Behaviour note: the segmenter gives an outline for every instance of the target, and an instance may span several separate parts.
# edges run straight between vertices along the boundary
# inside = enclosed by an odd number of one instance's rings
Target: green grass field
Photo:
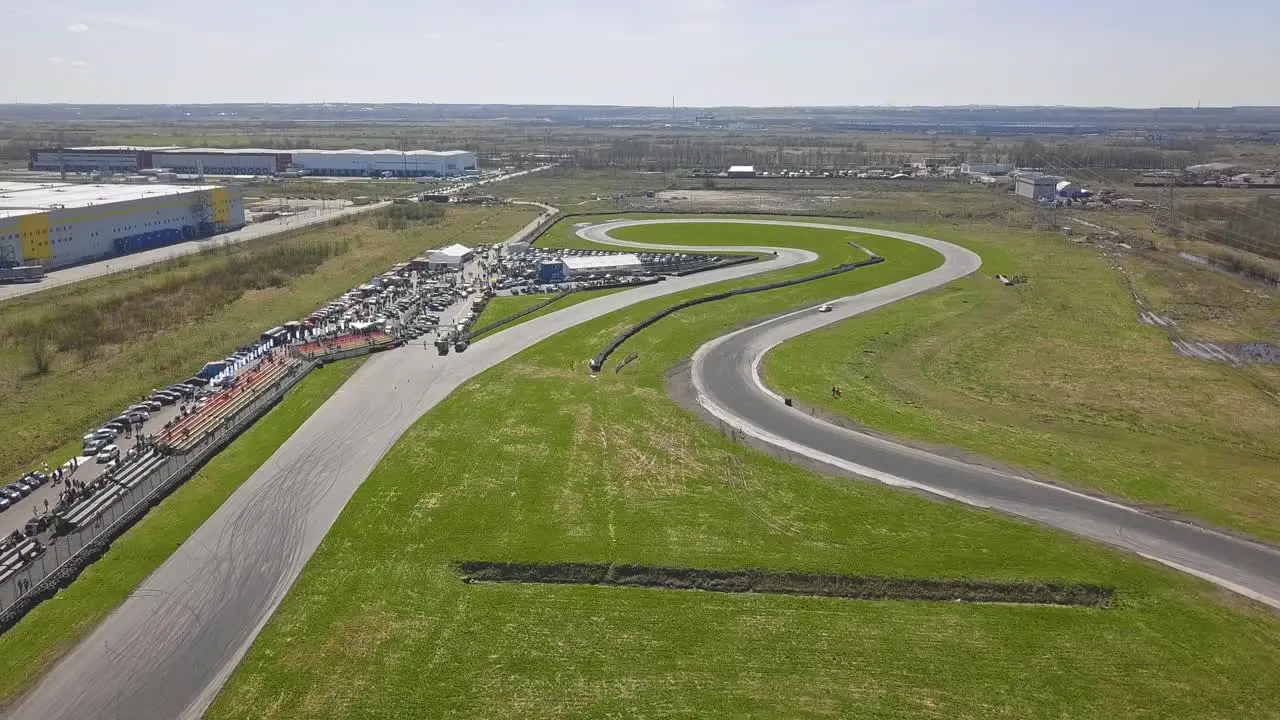
[[[362,358],[329,364],[306,377],[271,411],[234,441],[115,542],[109,551],[80,575],[69,587],[40,605],[0,637],[0,707],[8,705],[86,635],[160,565],[313,414],[363,363]]]
[[[529,296],[499,296],[491,300],[474,325],[475,328],[480,328],[487,324],[542,302],[553,296],[546,294]],[[604,290],[592,290],[576,292],[545,307],[511,322],[494,331],[498,332],[544,315],[564,309],[585,301],[620,291],[614,288]]]
[[[942,227],[909,228],[968,246],[982,256],[985,264],[977,276],[791,341],[769,354],[763,367],[767,382],[793,396],[894,435],[958,448],[1064,482],[1277,540],[1280,531],[1280,402],[1246,372],[1175,355],[1163,330],[1137,322],[1135,307],[1115,273],[1090,250],[1055,236],[984,227],[979,234]],[[1192,289],[1190,275],[1206,286],[1234,283],[1224,275],[1182,264],[1171,293],[1194,305],[1205,295]],[[1240,325],[1253,324],[1265,301],[1238,291],[1224,293],[1247,304]],[[1030,273],[1029,284],[1008,289],[992,278],[997,273]],[[1142,283],[1154,289],[1164,276],[1134,268]],[[845,389],[841,400],[829,397],[832,384]],[[1222,304],[1195,306],[1211,313]]]
[[[755,317],[916,275],[939,262],[933,252],[890,239],[860,239],[889,262],[806,285],[700,306],[668,318],[624,347],[641,355],[626,371],[593,377],[570,369],[627,326],[682,296],[647,302],[571,329],[488,371],[446,399],[407,433],[360,488],[209,713],[214,718],[440,717],[537,718],[604,717],[1267,718],[1280,706],[1280,677],[1264,669],[1280,665],[1280,620],[1199,581],[1102,547],[996,515],[863,483],[824,477],[736,444],[666,398],[665,373],[703,342]],[[607,562],[915,577],[962,577],[1095,583],[1116,588],[1116,606],[1108,610],[912,602],[882,602],[545,585],[463,585],[452,566],[459,560]],[[723,226],[625,229],[618,236],[667,242],[792,244],[826,251],[821,266],[834,265],[847,250],[835,233]],[[775,272],[771,279],[809,272],[806,268]]]
[[[370,278],[427,249],[459,242],[474,244],[503,240],[527,223],[533,212],[518,206],[511,208],[455,208],[442,221],[412,224],[404,231],[378,229],[374,218],[304,232],[286,239],[267,239],[55,289],[0,304],[0,414],[10,426],[9,442],[0,447],[0,474],[13,475],[46,459],[61,462],[79,450],[79,436],[100,424],[145,392],[187,378],[207,361],[223,357],[246,343],[256,341],[260,332],[288,320],[297,319]],[[98,331],[105,337],[89,356],[75,347],[60,348],[50,339],[51,364],[48,374],[34,375],[29,341],[23,337],[32,330],[76,338]]]

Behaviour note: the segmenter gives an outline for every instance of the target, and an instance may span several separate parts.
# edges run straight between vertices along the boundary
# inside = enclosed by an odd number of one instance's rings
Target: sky
[[[382,102],[639,105],[722,106],[970,105],[1183,106],[1280,105],[1279,0],[644,0],[500,0],[441,2],[418,0],[220,0],[216,3],[149,0],[0,0],[0,26],[6,30],[0,52],[0,102],[144,103],[295,102]]]

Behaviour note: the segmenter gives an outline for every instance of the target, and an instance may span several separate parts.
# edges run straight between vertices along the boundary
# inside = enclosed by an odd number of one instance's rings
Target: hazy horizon
[[[12,68],[0,102],[30,104],[396,103],[669,107],[673,95],[679,107],[1064,107],[1129,109],[1280,106],[1280,87],[1265,69],[1280,67],[1280,46],[1269,36],[1280,23],[1280,3],[1182,0],[1086,0],[1045,9],[1010,0],[796,0],[783,6],[767,0],[658,0],[642,6],[572,0],[427,5],[400,0],[358,6],[327,0],[306,3],[235,0],[190,6],[150,0],[118,0],[107,6],[82,0],[17,0],[2,12],[9,35],[0,57]]]

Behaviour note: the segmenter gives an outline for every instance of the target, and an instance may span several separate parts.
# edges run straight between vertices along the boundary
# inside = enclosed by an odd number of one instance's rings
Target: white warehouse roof
[[[214,189],[220,186],[208,185],[172,185],[151,183],[140,185],[112,184],[30,183],[11,183],[0,183],[0,218],[31,214],[62,208],[76,208],[138,200],[169,195],[176,195]]]
[[[735,166],[730,166],[728,172],[743,173],[753,173],[755,170],[753,165],[737,165]]]
[[[352,149],[336,150],[325,150],[308,149],[291,151],[294,156],[309,155],[349,155],[372,156],[400,156],[404,155],[415,156],[433,156],[448,157],[471,154],[467,151],[459,150],[440,151],[426,150],[410,150],[404,151],[391,149],[373,150]]]
[[[611,255],[591,256],[567,256],[562,259],[565,267],[568,271],[583,272],[588,272],[596,270],[607,270],[621,268],[637,268],[643,265],[635,253],[620,253]]]

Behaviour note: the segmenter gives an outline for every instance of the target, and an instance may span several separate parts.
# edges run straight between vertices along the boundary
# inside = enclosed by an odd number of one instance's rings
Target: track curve
[[[941,456],[826,422],[785,406],[783,398],[766,386],[758,368],[768,351],[794,337],[939,286],[977,270],[981,261],[976,254],[953,244],[915,235],[848,226],[825,226],[837,229],[893,237],[929,247],[943,254],[944,264],[932,271],[856,295],[829,301],[834,311],[826,313],[801,310],[748,327],[704,344],[694,355],[690,374],[701,406],[718,419],[763,442],[865,478],[1023,517],[1136,553],[1268,605],[1280,609],[1280,553],[1272,547],[1169,518],[1160,517],[1117,502]],[[590,228],[589,240],[628,247],[656,247],[608,238],[608,231],[620,226],[682,221],[629,221]]]
[[[122,604],[13,707],[6,717],[42,720],[91,717],[194,718],[202,714],[290,588],[351,496],[401,434],[463,382],[553,334],[641,301],[705,285],[813,262],[815,253],[783,247],[669,246],[626,242],[609,237],[610,230],[629,225],[674,222],[700,222],[787,225],[876,234],[923,244],[943,252],[943,267],[893,285],[836,301],[834,312],[821,315],[804,311],[763,323],[704,345],[695,356],[695,379],[707,409],[762,439],[839,463],[842,441],[863,449],[876,440],[824,425],[770,425],[779,418],[807,420],[802,414],[779,412],[781,403],[760,383],[755,368],[768,347],[821,325],[866,311],[869,301],[886,302],[942,284],[978,269],[981,259],[964,248],[919,236],[833,224],[769,220],[684,219],[610,222],[579,230],[580,237],[605,244],[650,249],[777,252],[773,258],[614,293],[538,317],[477,341],[464,355],[441,356],[408,348],[374,356]],[[948,460],[925,456],[936,474],[960,472]],[[945,495],[932,476],[903,482]],[[858,473],[888,483],[896,476],[867,465]],[[809,447],[814,433],[834,433],[835,446]],[[889,456],[899,458],[924,454],[887,442]],[[1000,475],[996,481],[1020,488],[1030,481]],[[723,377],[710,370],[721,356],[731,375]],[[1190,572],[1213,558],[1191,558]],[[1114,505],[1089,498],[1087,508]],[[1129,548],[1111,536],[1103,541]]]
[[[559,332],[638,302],[716,282],[813,262],[818,256],[810,251],[779,248],[777,257],[613,293],[541,316],[476,341],[465,353],[443,357],[415,347],[375,355],[289,438],[177,551],[5,715],[22,720],[54,720],[77,718],[193,718],[201,716],[288,591],[354,492],[404,431],[461,384],[494,365]]]

